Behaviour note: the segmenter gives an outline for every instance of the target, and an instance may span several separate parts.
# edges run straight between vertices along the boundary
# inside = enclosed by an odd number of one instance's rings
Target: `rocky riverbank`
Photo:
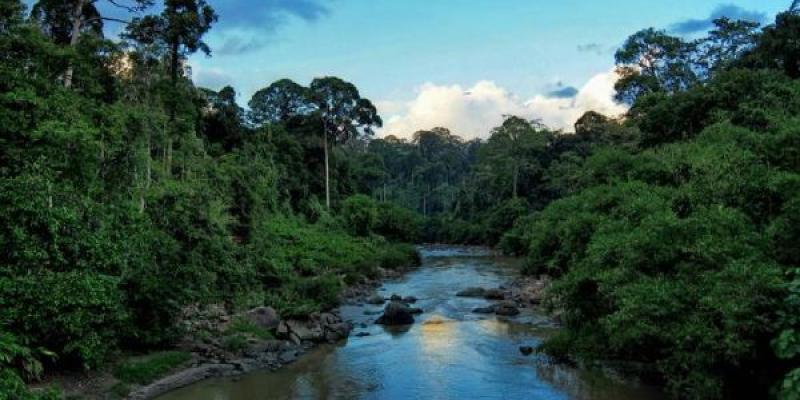
[[[183,325],[188,334],[177,348],[192,353],[192,360],[186,367],[156,381],[133,389],[127,398],[139,400],[151,399],[170,391],[210,378],[238,376],[260,370],[275,370],[294,361],[304,353],[322,343],[335,343],[348,337],[353,329],[352,321],[344,321],[337,309],[326,312],[316,312],[301,318],[282,319],[272,307],[259,307],[243,313],[230,314],[221,306],[213,305],[204,308],[190,307],[184,310]],[[376,295],[376,290],[385,280],[398,278],[409,270],[380,270],[378,279],[368,279],[344,289],[340,299],[341,304],[364,304]],[[233,333],[237,327],[245,326],[244,332]],[[259,332],[269,333],[259,336]]]

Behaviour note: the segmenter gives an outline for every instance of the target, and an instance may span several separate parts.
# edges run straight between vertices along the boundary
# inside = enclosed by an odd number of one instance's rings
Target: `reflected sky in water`
[[[365,331],[371,336],[350,338],[346,343],[320,347],[280,371],[257,373],[234,379],[209,380],[162,396],[160,400],[340,399],[521,399],[653,400],[663,398],[652,389],[610,379],[595,373],[552,364],[540,356],[522,356],[517,348],[522,345],[536,346],[555,327],[545,316],[527,308],[520,316],[509,319],[470,313],[473,308],[487,305],[487,300],[455,297],[456,292],[470,286],[496,287],[513,279],[515,260],[494,257],[486,250],[470,248],[438,247],[423,251],[423,266],[400,280],[385,284],[379,292],[387,297],[393,293],[416,296],[419,300],[416,305],[426,311],[413,326],[399,328],[373,325],[374,316],[366,313],[380,310],[380,306],[347,306],[342,309],[343,316],[357,323],[354,333]]]

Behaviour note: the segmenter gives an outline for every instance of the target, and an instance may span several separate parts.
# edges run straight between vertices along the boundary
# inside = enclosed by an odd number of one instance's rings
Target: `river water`
[[[320,346],[277,372],[261,372],[237,378],[208,380],[167,394],[158,400],[345,399],[510,399],[662,400],[663,396],[654,389],[603,374],[550,363],[543,355],[524,356],[518,351],[521,345],[535,346],[558,328],[546,316],[533,309],[523,309],[519,316],[510,318],[473,314],[471,309],[488,304],[487,300],[456,297],[456,292],[468,287],[498,287],[512,280],[517,270],[516,260],[492,256],[490,252],[475,248],[447,247],[427,247],[421,249],[423,265],[397,281],[387,282],[378,292],[386,297],[394,293],[419,298],[416,306],[426,310],[412,326],[398,329],[372,324],[382,306],[344,306],[341,311],[344,318],[354,321],[356,328],[353,333],[368,332],[370,336],[351,336],[344,344]]]

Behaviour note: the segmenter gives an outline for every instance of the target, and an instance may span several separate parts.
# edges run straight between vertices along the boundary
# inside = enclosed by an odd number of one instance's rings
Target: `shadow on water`
[[[523,356],[518,350],[521,345],[536,346],[557,328],[546,316],[527,308],[518,317],[506,318],[473,314],[471,309],[488,304],[486,300],[456,297],[455,292],[471,286],[496,287],[507,283],[514,277],[517,260],[497,257],[487,249],[463,247],[437,246],[422,248],[423,266],[399,280],[387,282],[382,289],[383,294],[413,295],[419,299],[416,305],[425,311],[413,326],[385,327],[372,323],[381,307],[368,305],[342,307],[342,316],[355,322],[356,332],[368,332],[369,336],[351,338],[344,344],[319,347],[296,362],[276,372],[261,372],[234,379],[209,380],[162,396],[160,400],[330,399],[521,399],[652,400],[664,398],[656,389],[610,378],[602,374],[551,363],[543,356]]]

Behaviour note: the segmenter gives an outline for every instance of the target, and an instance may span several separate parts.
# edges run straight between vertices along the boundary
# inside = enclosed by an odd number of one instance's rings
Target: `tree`
[[[517,198],[520,180],[526,176],[541,168],[538,158],[547,146],[548,138],[544,132],[539,132],[533,122],[514,116],[507,116],[502,125],[493,129],[487,144],[483,149],[485,162],[491,165],[492,171],[501,174],[500,180],[508,183],[512,198]]]
[[[173,86],[176,85],[181,74],[181,60],[199,50],[210,56],[211,50],[202,38],[209,30],[218,17],[213,8],[204,0],[165,0],[164,9],[160,16],[151,15],[135,19],[128,31],[128,36],[144,43],[162,42],[168,49],[169,59],[169,69]]]
[[[339,78],[333,77],[315,78],[310,85],[311,99],[322,122],[322,144],[324,153],[325,173],[326,207],[330,209],[330,185],[328,140],[333,144],[342,143],[361,135],[370,136],[374,134],[373,127],[382,127],[382,121],[375,107],[368,99],[362,98],[354,85]]]
[[[764,28],[759,39],[757,46],[743,60],[744,66],[776,69],[781,70],[788,76],[794,79],[800,78],[800,44],[797,39],[800,35],[800,15],[796,12],[785,12],[778,15],[774,24]]]
[[[697,77],[691,63],[691,56],[696,46],[692,43],[688,43],[679,38],[668,35],[663,31],[658,31],[650,28],[638,32],[628,38],[621,48],[615,54],[617,69],[620,78],[615,85],[617,100],[630,104],[634,103],[636,99],[645,94],[658,92],[673,93],[684,90],[696,82]]]
[[[760,24],[756,22],[741,20],[731,20],[727,18],[720,18],[713,21],[716,27],[709,32],[708,36],[697,41],[697,63],[699,67],[701,78],[706,81],[711,78],[715,72],[728,68],[755,46],[758,35],[757,30]]]
[[[51,37],[57,44],[68,45],[73,48],[77,46],[83,33],[92,33],[102,37],[103,31],[103,21],[128,22],[120,19],[101,15],[96,5],[99,0],[39,0],[33,7],[31,11],[31,18],[41,26],[43,31]],[[131,0],[133,4],[127,5],[114,0],[106,0],[108,4],[126,10],[131,13],[143,11],[153,4],[153,0]],[[74,68],[71,63],[64,75],[64,86],[68,88],[72,86],[74,72]]]
[[[285,122],[289,119],[295,116],[303,115],[309,112],[311,107],[308,89],[300,85],[289,79],[281,79],[256,92],[248,103],[250,109],[249,118],[250,122],[256,126]]]

